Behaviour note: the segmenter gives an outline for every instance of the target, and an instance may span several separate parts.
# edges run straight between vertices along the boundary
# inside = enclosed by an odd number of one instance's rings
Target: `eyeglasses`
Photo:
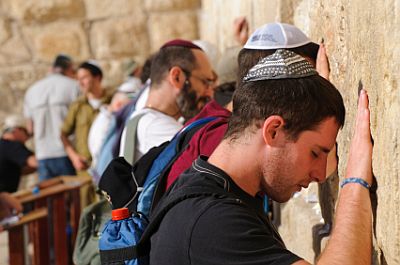
[[[202,82],[203,85],[208,87],[213,86],[215,85],[216,81],[216,79],[213,79],[203,78],[199,76],[192,74],[189,76],[193,77],[198,80]]]

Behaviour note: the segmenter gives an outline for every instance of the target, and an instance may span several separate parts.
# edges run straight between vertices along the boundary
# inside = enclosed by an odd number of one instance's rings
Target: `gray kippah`
[[[247,74],[243,79],[244,82],[275,79],[300,78],[314,75],[318,75],[315,69],[306,59],[299,55],[291,51],[282,49],[278,49],[275,53],[271,55],[261,59],[256,65],[251,68]]]

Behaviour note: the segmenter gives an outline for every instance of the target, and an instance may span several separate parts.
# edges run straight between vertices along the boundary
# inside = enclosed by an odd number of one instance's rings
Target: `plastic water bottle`
[[[107,250],[112,250],[117,252],[121,249],[121,255],[123,255],[124,251],[127,247],[135,246],[139,241],[142,233],[137,231],[143,231],[146,224],[143,224],[143,220],[136,216],[132,216],[127,208],[121,208],[119,209],[112,210],[112,219],[106,223],[100,238],[99,242],[99,246],[101,258],[101,264],[104,265],[108,264],[110,265],[115,263],[106,261],[103,256],[102,251]],[[147,264],[146,260],[139,260],[136,259],[132,260],[125,260],[124,263],[126,265],[138,265]]]

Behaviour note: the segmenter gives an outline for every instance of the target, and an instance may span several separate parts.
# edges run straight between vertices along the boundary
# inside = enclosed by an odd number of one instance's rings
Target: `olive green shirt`
[[[86,96],[81,96],[75,101],[71,104],[68,110],[68,113],[64,121],[61,131],[68,136],[73,134],[75,137],[75,142],[74,147],[76,152],[84,157],[89,161],[91,160],[90,152],[88,146],[88,136],[91,125],[98,113],[100,109],[94,109],[90,104]],[[100,98],[101,104],[106,104],[110,103],[112,96],[112,91],[105,90],[104,96]]]

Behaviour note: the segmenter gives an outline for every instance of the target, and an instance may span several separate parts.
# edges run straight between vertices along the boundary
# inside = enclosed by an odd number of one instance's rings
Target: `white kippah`
[[[243,79],[244,82],[275,79],[295,78],[308,77],[306,76],[318,75],[318,74],[314,67],[305,59],[301,56],[291,51],[282,49],[278,49],[274,54],[268,56],[261,59],[256,65],[252,67]]]

